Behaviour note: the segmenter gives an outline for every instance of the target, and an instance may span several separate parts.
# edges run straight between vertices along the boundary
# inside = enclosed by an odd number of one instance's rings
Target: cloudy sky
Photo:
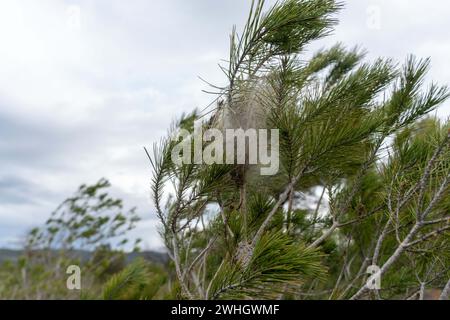
[[[173,119],[182,112],[206,106],[212,98],[200,91],[206,88],[197,76],[222,85],[224,80],[217,66],[218,61],[227,56],[229,33],[233,24],[242,26],[251,0],[70,0],[0,0],[0,247],[15,247],[29,228],[44,221],[53,209],[82,183],[93,183],[102,177],[108,178],[114,186],[113,194],[123,198],[127,206],[137,206],[143,220],[134,234],[143,238],[146,248],[157,249],[162,247],[156,230],[157,222],[149,196],[150,167],[141,147],[149,146],[163,135]],[[369,51],[369,60],[380,56],[391,57],[401,62],[409,53],[432,58],[431,79],[450,85],[450,19],[450,3],[445,0],[348,0],[344,11],[339,15],[341,22],[332,36],[312,45],[309,52],[341,41],[349,46],[360,45]],[[450,102],[438,112],[443,117],[450,115]]]

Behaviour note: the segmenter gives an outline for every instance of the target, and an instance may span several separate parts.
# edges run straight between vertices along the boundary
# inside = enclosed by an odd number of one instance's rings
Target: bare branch
[[[439,298],[439,300],[447,300],[449,298],[450,294],[450,279],[449,279],[444,288]]]

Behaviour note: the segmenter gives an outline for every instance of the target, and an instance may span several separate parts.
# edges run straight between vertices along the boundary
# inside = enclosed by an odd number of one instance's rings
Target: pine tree
[[[449,185],[450,172],[449,123],[426,117],[449,97],[449,89],[434,84],[424,86],[430,60],[409,56],[401,67],[387,58],[366,63],[365,52],[357,48],[349,49],[341,44],[320,51],[306,61],[306,48],[311,42],[329,34],[337,22],[335,15],[343,5],[332,0],[284,0],[267,9],[263,0],[255,0],[252,4],[248,20],[241,34],[234,27],[230,40],[230,54],[226,65],[220,66],[228,81],[225,87],[212,86],[216,98],[210,109],[183,116],[149,156],[153,168],[152,195],[161,225],[161,233],[172,261],[178,297],[188,299],[282,298],[287,299],[423,299],[428,289],[443,289],[442,298],[448,293],[450,208]],[[280,171],[274,176],[261,176],[255,164],[175,164],[171,157],[176,143],[171,137],[182,128],[194,133],[194,122],[201,120],[204,129],[275,128],[279,130]],[[368,284],[366,270],[369,265],[379,265],[382,282],[381,290],[372,290]],[[193,133],[185,139],[196,139]]]

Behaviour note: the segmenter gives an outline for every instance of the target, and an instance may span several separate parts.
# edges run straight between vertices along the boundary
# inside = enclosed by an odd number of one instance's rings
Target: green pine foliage
[[[104,286],[101,296],[101,299],[108,300],[149,300],[159,298],[165,298],[164,293],[167,280],[167,275],[161,267],[150,265],[140,258],[118,273],[112,276]]]
[[[240,35],[234,27],[231,37],[229,60],[221,68],[228,82],[224,87],[211,85],[218,102],[215,108],[185,116],[171,129],[169,137],[157,144],[149,157],[153,167],[152,192],[157,214],[161,221],[161,233],[169,253],[178,296],[185,299],[244,299],[267,298],[304,299],[413,299],[423,297],[426,290],[442,290],[449,278],[448,240],[449,218],[449,124],[427,116],[450,97],[447,87],[433,84],[426,86],[430,61],[410,55],[402,66],[389,59],[365,60],[366,52],[356,47],[348,49],[342,43],[320,51],[307,60],[305,54],[308,44],[332,32],[341,3],[325,0],[284,0],[269,8],[263,0],[253,1],[247,23]],[[202,120],[204,129],[277,128],[280,134],[280,170],[277,175],[269,177],[260,176],[255,165],[174,164],[170,159],[175,143],[169,138],[180,128],[192,130],[194,120]],[[379,265],[384,284],[380,290],[372,290],[366,285],[368,265]]]
[[[121,300],[181,299],[425,299],[429,293],[436,293],[446,300],[450,276],[450,122],[431,117],[430,113],[445,105],[450,93],[447,87],[428,82],[429,60],[409,55],[402,64],[386,58],[367,61],[365,51],[357,47],[349,48],[340,43],[320,50],[308,59],[308,44],[332,33],[343,4],[333,0],[281,0],[270,6],[263,0],[252,0],[248,21],[240,33],[234,27],[230,39],[230,55],[220,66],[227,82],[224,87],[210,84],[216,99],[207,109],[181,116],[151,152],[146,150],[152,170],[151,193],[170,263],[162,267],[139,259],[126,266],[121,246],[128,245],[128,233],[139,220],[134,210],[125,210],[121,200],[111,198],[105,190],[110,185],[105,179],[92,186],[83,186],[54,212],[44,226],[32,230],[27,238],[26,255],[15,263],[6,263],[0,270],[0,298],[44,299],[48,298]],[[182,129],[193,133],[182,139],[191,142],[190,157],[194,155],[194,121],[202,122],[203,129],[279,129],[279,172],[273,176],[260,176],[258,164],[182,164],[173,162],[171,157],[178,143],[173,138]],[[80,263],[71,256],[71,250],[81,248],[94,251],[91,259],[82,266],[88,273],[81,292],[71,293],[66,290],[63,266]],[[379,266],[382,287],[376,289],[369,287],[368,266]],[[118,244],[119,250],[110,250],[110,243]],[[200,150],[205,150],[209,144],[204,142]]]

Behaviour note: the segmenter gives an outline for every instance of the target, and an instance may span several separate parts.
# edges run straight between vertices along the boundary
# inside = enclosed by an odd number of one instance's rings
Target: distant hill
[[[5,261],[16,261],[19,256],[20,256],[22,252],[17,250],[1,249],[0,250],[0,264],[4,262]]]
[[[126,258],[127,256],[127,263],[131,262],[137,258],[141,257],[150,262],[161,264],[167,264],[169,259],[168,254],[154,251],[144,251],[142,252],[137,252],[127,253]],[[16,261],[24,252],[20,250],[0,249],[0,264],[6,261]],[[78,257],[82,260],[87,260],[93,252],[86,251],[82,251],[78,250],[73,252],[74,255]]]

